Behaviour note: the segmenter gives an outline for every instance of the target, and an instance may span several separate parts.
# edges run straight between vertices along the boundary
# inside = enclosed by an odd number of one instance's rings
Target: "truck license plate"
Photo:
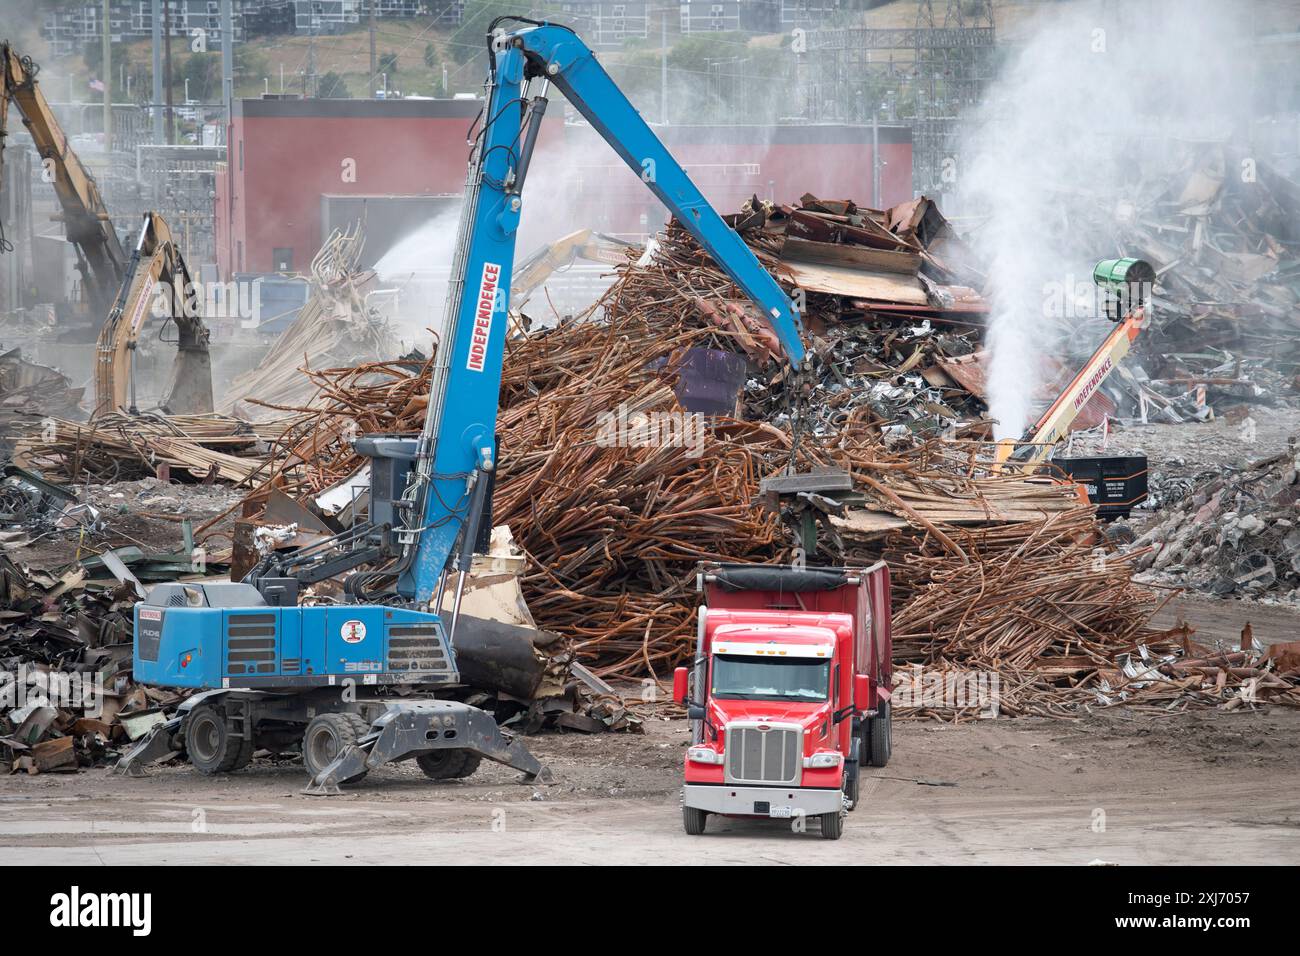
[[[786,806],[778,806],[770,808],[769,813],[769,818],[788,819],[793,816],[793,808]]]

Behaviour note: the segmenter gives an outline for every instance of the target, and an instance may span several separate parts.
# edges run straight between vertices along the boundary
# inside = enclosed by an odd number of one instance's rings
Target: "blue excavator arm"
[[[404,550],[397,590],[403,597],[439,611],[450,570],[459,572],[454,623],[464,576],[485,515],[496,458],[495,427],[500,390],[512,265],[523,204],[523,187],[552,82],[759,309],[774,330],[789,362],[797,369],[804,359],[798,310],[733,229],[728,227],[576,34],[564,26],[516,18],[495,20],[488,37],[490,66],[481,125],[470,158],[458,240],[427,414],[405,498],[407,519],[397,534]],[[528,25],[513,31],[497,30],[502,21]]]

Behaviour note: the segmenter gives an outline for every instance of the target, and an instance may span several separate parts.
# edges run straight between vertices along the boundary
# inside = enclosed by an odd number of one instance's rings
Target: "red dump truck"
[[[864,569],[715,564],[700,566],[697,583],[705,598],[699,612],[696,656],[692,667],[678,667],[674,675],[673,697],[687,708],[693,736],[685,758],[683,817],[687,834],[703,834],[709,814],[787,819],[818,818],[823,838],[839,839],[846,811],[857,806],[861,766],[885,766],[891,753],[891,641],[888,567],[882,563]]]

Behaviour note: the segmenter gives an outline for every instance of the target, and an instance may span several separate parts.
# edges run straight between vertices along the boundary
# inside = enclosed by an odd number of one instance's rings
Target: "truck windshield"
[[[717,655],[714,659],[711,694],[717,698],[771,700],[821,701],[827,700],[830,660],[806,658],[764,659],[747,656]]]

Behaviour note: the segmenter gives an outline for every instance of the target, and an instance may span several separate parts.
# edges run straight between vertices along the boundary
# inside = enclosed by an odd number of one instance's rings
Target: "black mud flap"
[[[179,730],[183,721],[183,715],[179,715],[155,726],[144,736],[137,741],[125,755],[121,757],[115,766],[114,772],[134,777],[146,777],[144,765],[154,762],[173,755],[177,752],[172,743],[175,735]]]
[[[310,780],[302,792],[311,795],[335,795],[341,792],[338,782],[349,780],[383,764],[433,750],[464,749],[524,772],[524,782],[552,782],[551,772],[528,752],[521,742],[501,730],[489,713],[462,703],[449,701],[409,701],[391,704],[388,710],[372,723],[370,731],[354,745],[344,748],[331,763]]]

